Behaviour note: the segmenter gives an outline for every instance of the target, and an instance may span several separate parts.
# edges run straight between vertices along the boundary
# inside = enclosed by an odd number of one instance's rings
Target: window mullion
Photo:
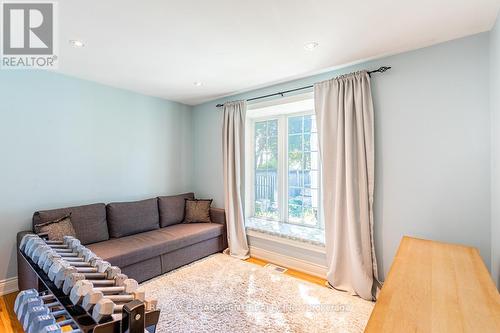
[[[279,142],[278,157],[279,190],[278,192],[280,217],[280,222],[285,222],[288,220],[287,211],[288,213],[287,200],[288,202],[287,193],[287,181],[288,183],[287,174],[287,135],[286,116],[280,116],[278,122],[278,138]]]
[[[249,120],[247,130],[245,134],[246,136],[246,145],[247,149],[250,153],[247,158],[245,168],[245,181],[246,185],[249,190],[248,193],[245,193],[245,214],[245,218],[250,217],[255,215],[255,120]]]

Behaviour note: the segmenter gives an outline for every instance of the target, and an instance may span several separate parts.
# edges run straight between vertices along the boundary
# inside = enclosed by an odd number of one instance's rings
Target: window
[[[254,146],[255,146],[254,158],[255,168],[254,166],[255,209],[254,213],[256,217],[268,218],[278,220],[280,216],[278,209],[279,208],[278,197],[278,180],[277,176],[278,168],[278,122],[276,118],[271,120],[255,122],[255,132],[254,136],[255,140]]]
[[[319,226],[318,208],[319,206],[319,169],[316,124],[315,115],[303,115],[301,116],[288,116],[288,123],[287,131],[288,139],[288,159],[287,163],[288,169],[288,222],[293,223],[311,226]]]
[[[247,149],[246,180],[247,186],[245,211],[247,228],[256,229],[268,229],[277,234],[286,233],[291,230],[295,232],[294,237],[303,240],[310,240],[322,243],[324,238],[323,231],[323,226],[320,216],[320,174],[318,144],[315,115],[313,109],[313,100],[309,97],[261,108],[249,109],[247,123]],[[316,236],[311,235],[311,229],[317,230],[312,233]]]

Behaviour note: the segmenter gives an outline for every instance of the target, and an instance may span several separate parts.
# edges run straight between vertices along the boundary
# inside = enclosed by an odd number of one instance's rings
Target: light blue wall
[[[490,266],[490,131],[488,54],[489,33],[473,36],[389,57],[359,65],[206,103],[193,108],[194,154],[193,187],[200,197],[214,197],[216,206],[223,206],[221,139],[221,112],[214,108],[216,104],[228,100],[243,99],[306,85],[341,74],[364,68],[373,69],[383,65],[390,65],[394,68],[383,74],[375,74],[372,81],[376,120],[376,167],[375,226],[376,248],[382,274],[387,273],[402,235],[409,235],[443,241],[467,244],[478,247],[486,264]]]
[[[492,151],[491,196],[491,220],[492,224],[491,231],[491,243],[492,247],[491,268],[493,278],[498,287],[500,287],[500,14],[495,26],[490,35],[490,98],[492,133]]]
[[[190,190],[191,162],[191,107],[49,72],[19,71],[0,71],[0,225],[0,280],[16,275],[15,238],[17,231],[29,229],[32,214],[35,210],[91,203],[141,199],[161,194],[178,193]]]

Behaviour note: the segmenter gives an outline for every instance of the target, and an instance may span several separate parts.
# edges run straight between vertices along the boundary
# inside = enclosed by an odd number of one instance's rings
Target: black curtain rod
[[[308,85],[310,86],[306,86],[275,93],[270,94],[251,98],[250,98],[245,101],[251,101],[270,97],[277,96],[284,96],[284,94],[311,88],[314,86],[312,85]],[[372,73],[382,73],[392,68],[388,66],[383,66],[375,70],[369,71],[368,70],[368,74],[371,76]],[[224,106],[224,104],[217,104],[216,107],[220,107]]]

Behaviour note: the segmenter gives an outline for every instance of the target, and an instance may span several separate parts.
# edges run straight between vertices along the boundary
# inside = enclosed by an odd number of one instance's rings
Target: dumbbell
[[[92,318],[98,323],[102,321],[102,319],[106,318],[110,316],[114,313],[115,303],[112,301],[108,299],[103,298],[98,301],[94,306],[92,310]]]
[[[30,257],[34,262],[38,263],[40,257],[44,254],[48,252],[55,253],[62,257],[74,257],[81,256],[82,252],[87,248],[82,245],[76,245],[73,247],[66,249],[55,249],[45,244],[37,243],[30,249],[34,249],[30,253]]]
[[[26,242],[24,246],[20,246],[20,249],[24,251],[28,256],[31,256],[35,248],[42,245],[61,253],[71,253],[73,248],[74,249],[82,245],[78,239],[70,236],[65,236],[65,239],[60,244],[56,244],[52,241],[45,240],[39,237],[33,237],[29,239]]]
[[[153,311],[157,309],[157,300],[147,299],[144,300],[145,310],[146,312],[151,311]],[[123,310],[123,306],[127,303],[124,303],[120,304],[116,304],[114,310],[115,313],[121,313]]]
[[[28,234],[24,235],[20,242],[19,249],[24,251],[25,246],[28,240],[32,239],[33,238],[41,238],[38,235],[34,234]]]
[[[27,315],[31,312],[33,308],[41,306],[44,306],[44,299],[41,297],[36,296],[38,297],[31,297],[25,300],[18,309],[17,316],[20,323],[23,324],[25,320]],[[60,304],[56,301],[57,302],[47,303],[47,307],[53,307],[58,305]]]
[[[33,322],[34,318],[40,315],[45,315],[50,314],[54,316],[54,317],[58,317],[67,314],[66,310],[62,309],[63,310],[58,310],[52,311],[51,308],[56,306],[61,307],[60,303],[56,302],[51,304],[44,304],[37,306],[32,307],[28,309],[24,316],[20,321],[25,331],[27,330],[30,323]]]
[[[106,271],[111,265],[108,261],[99,260],[95,262],[95,266],[85,267],[75,267],[70,263],[66,262],[62,265],[60,270],[56,274],[54,280],[55,285],[59,288],[62,288],[66,278],[70,275],[76,273],[82,273],[88,278],[106,279],[108,276],[103,277],[96,275],[106,273]],[[115,273],[122,273],[120,271]],[[119,268],[116,267],[115,271]]]
[[[47,273],[51,263],[47,261],[49,256],[54,257],[59,256],[68,261],[77,262],[79,263],[74,265],[82,267],[89,266],[83,261],[89,261],[87,260],[95,255],[90,250],[80,244],[79,240],[71,236],[64,236],[62,241],[45,241],[38,236],[33,234],[29,234],[24,236],[21,242],[20,248],[40,266]]]
[[[25,243],[20,244],[20,249],[24,251],[30,258],[34,250],[39,246],[45,246],[53,249],[61,253],[68,253],[72,252],[72,248],[76,247],[81,245],[78,239],[74,238],[67,238],[66,243],[60,244],[51,244],[41,238],[37,236],[38,237],[32,237],[28,239]]]
[[[55,327],[61,328],[68,325],[75,325],[75,322],[71,319],[66,319],[61,321],[57,321],[55,317],[51,314],[40,315],[35,317],[31,323],[29,324],[27,333],[53,332],[51,331],[46,331],[53,325],[58,325]],[[80,332],[80,330],[74,330],[70,332]],[[61,332],[56,330],[55,332]]]
[[[28,241],[28,243],[25,248],[26,255],[30,257],[33,261],[37,262],[41,254],[47,251],[52,251],[64,257],[71,257],[80,256],[80,252],[86,249],[77,239],[73,239],[71,243],[64,248],[53,248],[52,246],[48,245],[42,240],[36,240],[32,242]]]
[[[16,314],[17,316],[18,310],[19,308],[24,301],[25,300],[28,298],[33,297],[38,297],[39,295],[38,291],[35,289],[26,289],[28,290],[23,290],[18,293],[15,300],[14,307],[14,311]]]
[[[66,311],[53,295],[39,295],[35,289],[29,289],[20,292],[16,298],[14,309],[19,320],[25,332],[31,332],[36,333],[40,331],[40,327],[32,325],[36,318],[43,315],[47,315],[54,318],[62,316],[68,316]],[[73,323],[72,319],[65,322],[67,323],[61,323],[60,326]],[[52,309],[57,307],[61,309]],[[49,303],[45,303],[48,299]]]
[[[95,291],[99,291],[106,295],[107,294],[130,294],[136,291],[139,286],[136,280],[128,278],[122,281],[121,281],[120,285],[110,286],[105,287],[99,286],[95,286],[91,281],[87,280],[81,280],[76,283],[72,290],[75,290],[75,294],[84,296],[93,290]]]
[[[28,241],[31,240],[43,240],[46,244],[57,247],[58,246],[62,246],[66,245],[77,238],[70,236],[63,236],[63,240],[62,241],[58,240],[46,240],[42,239],[39,235],[35,234],[25,234],[21,240],[19,248],[24,251]]]
[[[61,288],[63,284],[65,279],[69,274],[76,273],[80,273],[84,274],[87,279],[111,279],[117,274],[121,273],[121,270],[117,266],[112,266],[108,263],[103,261],[104,264],[98,268],[99,267],[75,267],[71,266],[71,264],[60,259],[55,259],[54,264],[50,267],[48,275],[58,288]]]
[[[123,286],[127,285],[127,290],[130,290],[130,284],[133,284],[133,282],[125,282],[129,278],[124,274],[116,274],[113,279],[99,280],[91,280],[81,279],[79,272],[70,277],[75,279],[72,287],[70,293],[70,299],[72,303],[76,305],[81,303],[83,299],[88,292],[95,287],[96,288],[125,287]],[[90,288],[86,285],[90,282],[92,286]]]
[[[109,295],[104,295],[103,292],[96,290],[90,290],[83,298],[81,306],[87,311],[93,308],[99,301],[103,299],[107,299],[113,302],[129,302],[134,300],[145,301],[145,292],[136,290],[129,294]]]
[[[39,333],[63,333],[62,327],[58,323],[50,325],[43,327],[43,329],[39,331],[41,332]],[[81,333],[83,332],[79,329],[72,329],[71,331],[65,330],[64,329],[64,333]]]
[[[21,240],[19,247],[20,250],[24,251],[26,246],[28,242],[28,241],[38,239],[43,239],[36,234],[26,234],[26,236],[25,234]]]
[[[85,261],[85,257],[62,257],[61,255],[54,251],[46,251],[42,253],[38,259],[37,263],[43,270],[44,268],[45,267],[50,268],[50,264],[46,262],[48,261],[46,260],[52,260],[56,258],[63,259],[66,261],[70,262],[75,266],[85,267],[86,266],[91,266],[90,262]],[[84,256],[87,251],[82,250],[80,254]]]
[[[27,241],[33,238],[36,239],[40,239],[44,240],[37,234],[36,234],[30,233],[32,234],[25,234],[21,240],[19,248],[23,250],[26,245]],[[63,236],[63,240],[46,240],[44,241],[48,244],[55,245],[62,245],[67,243],[72,239],[76,239],[75,237],[71,236]]]
[[[76,263],[91,262],[93,258],[94,259],[101,259],[91,251],[88,249],[86,249],[81,251],[81,257],[61,257],[59,254],[55,253],[47,253],[44,259],[43,265],[42,269],[48,274],[50,268],[56,259],[61,259],[67,262],[72,263]]]
[[[85,272],[97,272],[96,266],[98,262],[105,262],[94,254],[89,255],[81,259],[91,259],[87,261],[88,265],[82,266],[80,261],[67,260],[66,258],[62,258],[56,255],[50,255],[50,253],[47,257],[47,261],[43,265],[43,269],[47,270],[47,274],[49,274],[51,270],[56,272],[60,270],[60,267],[54,265],[61,265],[64,267],[73,266],[71,267],[76,267],[78,271]],[[53,277],[48,276],[53,280]],[[72,265],[75,263],[77,265]]]
[[[24,315],[27,311],[28,308],[40,305],[46,300],[54,299],[54,295],[48,295],[40,296],[35,289],[29,289],[19,293],[14,304],[14,312],[19,320],[24,317]]]
[[[123,285],[123,281],[129,278],[125,274],[119,273],[115,274],[112,278],[99,280],[93,279],[86,279],[85,275],[81,273],[73,273],[66,276],[62,289],[65,294],[69,294],[77,282],[82,280],[86,280],[91,282],[94,286],[105,287],[115,286],[119,286]]]

